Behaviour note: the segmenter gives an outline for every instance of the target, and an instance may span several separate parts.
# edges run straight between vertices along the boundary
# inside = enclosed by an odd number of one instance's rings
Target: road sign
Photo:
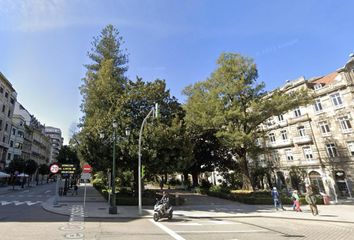
[[[50,171],[54,174],[58,173],[60,169],[58,165],[56,164],[52,164],[50,167]]]
[[[91,174],[89,173],[82,173],[81,175],[81,179],[86,180],[92,179],[91,178]]]
[[[76,167],[75,169],[74,164],[62,164],[61,169],[61,173],[64,174],[71,174],[75,173]]]
[[[85,164],[83,167],[83,173],[91,173],[92,172],[92,168],[89,164]]]

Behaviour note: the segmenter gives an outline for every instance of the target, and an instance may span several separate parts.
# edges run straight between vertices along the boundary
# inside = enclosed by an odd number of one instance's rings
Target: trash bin
[[[322,194],[323,200],[324,205],[329,205],[330,203],[330,197],[326,194],[324,194],[323,196]]]

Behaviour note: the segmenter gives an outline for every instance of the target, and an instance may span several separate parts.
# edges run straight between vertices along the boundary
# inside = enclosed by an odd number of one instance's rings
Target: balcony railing
[[[284,147],[293,145],[293,141],[290,139],[286,139],[288,140],[280,140],[273,142],[267,142],[267,147],[274,148],[280,147]]]
[[[307,113],[306,114],[296,117],[289,119],[288,120],[289,124],[294,124],[298,122],[302,122],[310,120],[310,118]]]
[[[311,135],[305,135],[303,136],[295,137],[293,138],[293,142],[296,144],[304,144],[312,142],[312,138]]]

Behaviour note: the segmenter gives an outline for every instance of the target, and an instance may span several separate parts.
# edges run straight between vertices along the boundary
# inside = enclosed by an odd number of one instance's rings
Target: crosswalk
[[[0,201],[0,206],[14,205],[15,206],[25,205],[30,206],[38,204],[40,204],[43,202],[41,201],[32,201],[34,202],[30,201]]]

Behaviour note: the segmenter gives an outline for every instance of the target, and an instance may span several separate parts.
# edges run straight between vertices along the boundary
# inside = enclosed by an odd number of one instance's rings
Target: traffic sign
[[[76,168],[75,168],[74,164],[62,164],[61,169],[61,173],[64,174],[71,174],[75,173]]]
[[[92,168],[89,164],[85,164],[83,167],[83,173],[91,173],[92,172]]]
[[[58,173],[60,169],[58,165],[56,164],[52,164],[50,167],[50,171],[54,174]]]

